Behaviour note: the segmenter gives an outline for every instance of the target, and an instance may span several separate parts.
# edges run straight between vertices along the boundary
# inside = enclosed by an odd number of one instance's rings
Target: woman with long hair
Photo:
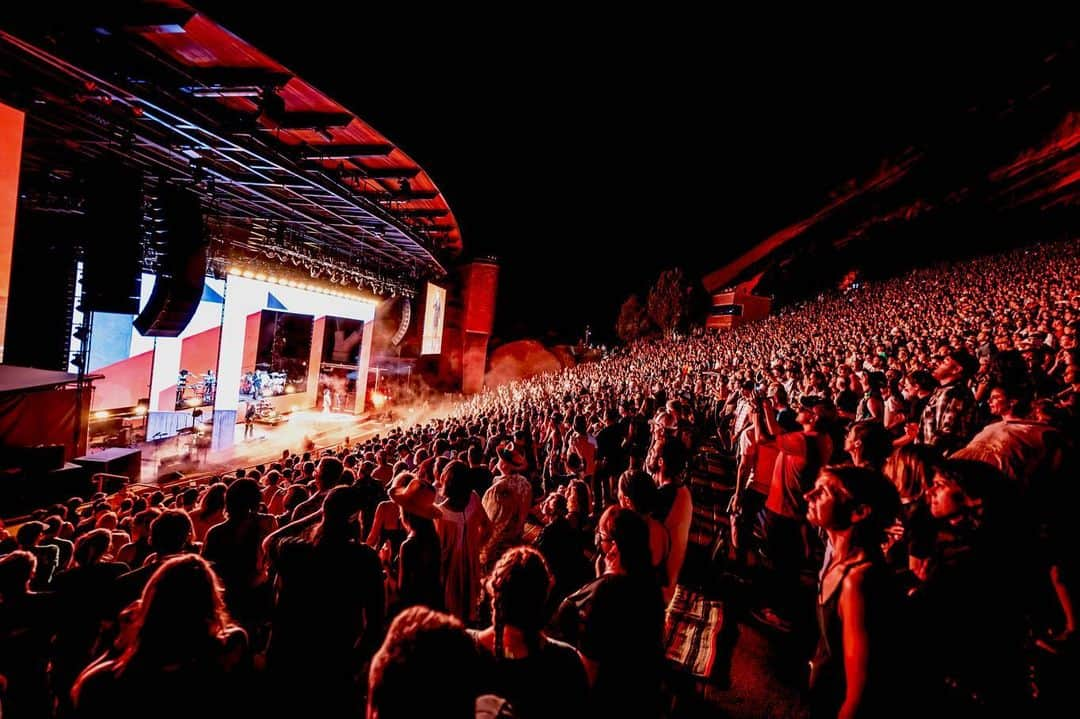
[[[49,714],[49,683],[47,675],[50,658],[50,640],[57,617],[57,608],[50,593],[33,591],[31,581],[37,569],[37,558],[28,550],[15,550],[0,556],[0,685],[5,716],[45,716]]]
[[[887,530],[885,549],[888,563],[901,573],[909,571],[919,580],[925,577],[926,563],[932,548],[936,531],[930,511],[927,493],[934,463],[939,460],[936,451],[925,445],[904,445],[894,449],[886,461],[882,471],[897,490],[900,501],[900,510],[896,521]]]
[[[644,517],[649,527],[649,541],[653,567],[661,582],[661,587],[666,587],[668,579],[666,568],[668,556],[671,550],[671,540],[667,528],[652,515],[656,508],[658,491],[655,483],[649,475],[639,470],[627,470],[618,479],[618,500],[620,506],[636,511]]]
[[[227,486],[223,483],[216,483],[209,486],[203,495],[198,505],[191,514],[195,541],[203,542],[209,529],[219,523],[225,521],[226,497]]]
[[[571,717],[584,715],[587,681],[581,657],[572,646],[548,637],[543,630],[549,616],[549,594],[553,585],[552,575],[542,555],[531,547],[520,546],[508,550],[498,561],[487,582],[487,592],[491,599],[492,626],[480,631],[470,631],[485,665],[480,673],[485,686],[481,689],[507,699],[514,708],[515,715],[524,719],[535,717]]]
[[[491,525],[479,498],[470,486],[468,466],[462,460],[451,460],[441,474],[441,483],[446,499],[438,505],[442,513],[437,525],[441,548],[441,574],[445,588],[445,604],[447,611],[467,624],[477,622],[481,575],[480,564],[480,550],[490,532]]]
[[[107,555],[112,538],[108,529],[95,529],[77,538],[73,555],[74,565],[54,578],[51,588],[58,602],[56,634],[53,641],[53,653],[51,661],[51,681],[60,704],[65,709],[70,707],[67,696],[77,676],[100,651],[102,630],[116,619],[116,609],[112,591],[118,577],[129,570],[126,564],[109,561]]]
[[[264,543],[277,578],[272,630],[266,658],[273,686],[294,681],[306,686],[319,686],[318,693],[282,692],[274,697],[275,708],[287,713],[305,712],[338,716],[361,700],[363,685],[359,680],[363,664],[376,650],[383,627],[385,595],[382,571],[375,551],[362,542],[360,522],[361,501],[352,487],[335,486],[324,497],[321,509],[297,520],[271,534]]]
[[[436,490],[432,484],[420,479],[411,473],[400,473],[392,482],[389,489],[390,499],[399,506],[401,521],[409,533],[401,546],[398,565],[397,588],[398,610],[415,605],[422,605],[442,610],[445,600],[445,591],[441,581],[441,545],[434,521],[443,514],[435,504]]]
[[[916,626],[925,635],[913,639],[925,648],[923,665],[930,680],[928,699],[955,716],[1024,715],[1030,711],[1024,648],[1031,588],[1043,580],[1034,545],[1035,535],[1015,486],[994,467],[983,462],[951,458],[935,466],[928,492],[930,509],[938,529],[923,580],[911,596]]]
[[[149,709],[160,716],[226,716],[240,708],[231,703],[241,695],[228,677],[246,653],[247,641],[244,631],[233,623],[225,607],[222,587],[208,562],[197,555],[183,554],[163,562],[150,579],[133,611],[129,628],[119,657],[100,660],[86,668],[75,682],[71,695],[77,716],[143,717]]]

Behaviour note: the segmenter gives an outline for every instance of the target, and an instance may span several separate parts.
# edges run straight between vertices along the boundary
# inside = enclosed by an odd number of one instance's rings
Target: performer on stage
[[[203,382],[204,387],[203,396],[203,400],[204,404],[212,404],[214,401],[214,390],[216,379],[212,369],[207,369]]]
[[[256,409],[254,401],[247,403],[244,421],[245,422],[244,435],[245,440],[253,438],[254,424],[254,420],[256,416]]]
[[[177,409],[183,407],[183,396],[187,387],[189,371],[185,369],[181,369],[177,378],[176,391],[176,397],[175,404]]]
[[[328,387],[324,389],[323,396],[323,412],[328,414],[331,410],[331,391]]]

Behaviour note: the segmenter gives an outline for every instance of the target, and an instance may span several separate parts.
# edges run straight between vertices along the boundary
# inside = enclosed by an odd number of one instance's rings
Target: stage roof
[[[0,99],[28,112],[23,175],[41,179],[33,192],[48,194],[40,185],[78,175],[69,157],[90,161],[108,155],[197,190],[227,228],[222,233],[233,239],[249,237],[253,252],[282,237],[316,251],[327,249],[385,274],[415,278],[445,275],[443,262],[462,250],[461,232],[446,199],[422,167],[382,134],[339,103],[187,3],[176,0],[67,4],[41,3],[0,27]]]
[[[0,364],[0,394],[15,392],[25,392],[56,387],[74,383],[78,380],[78,375],[72,373]],[[101,374],[83,377],[87,381],[101,378]]]

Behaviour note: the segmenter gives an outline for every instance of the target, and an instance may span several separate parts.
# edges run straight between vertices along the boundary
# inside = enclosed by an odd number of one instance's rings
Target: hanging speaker
[[[143,210],[142,174],[139,170],[125,167],[116,161],[102,160],[89,169],[85,197],[86,201],[85,224],[81,237],[83,248],[82,304],[84,311],[112,312],[131,315],[138,312],[141,272],[141,242]]]
[[[398,329],[391,339],[392,344],[396,347],[402,342],[410,326],[412,309],[411,302],[408,298],[402,298],[402,303],[401,320]]]
[[[162,272],[157,276],[149,301],[132,324],[144,337],[177,337],[189,324],[202,298],[209,245],[204,238],[202,209],[198,197],[184,189],[164,185],[160,199],[161,216],[166,235],[166,246]]]

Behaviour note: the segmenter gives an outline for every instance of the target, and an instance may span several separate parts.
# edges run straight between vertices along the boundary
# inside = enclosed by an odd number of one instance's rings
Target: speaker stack
[[[204,232],[203,216],[199,198],[188,190],[168,185],[161,187],[160,212],[165,234],[165,249],[161,272],[158,276],[148,302],[133,324],[144,337],[177,337],[189,324],[201,300],[204,286],[208,247]]]

